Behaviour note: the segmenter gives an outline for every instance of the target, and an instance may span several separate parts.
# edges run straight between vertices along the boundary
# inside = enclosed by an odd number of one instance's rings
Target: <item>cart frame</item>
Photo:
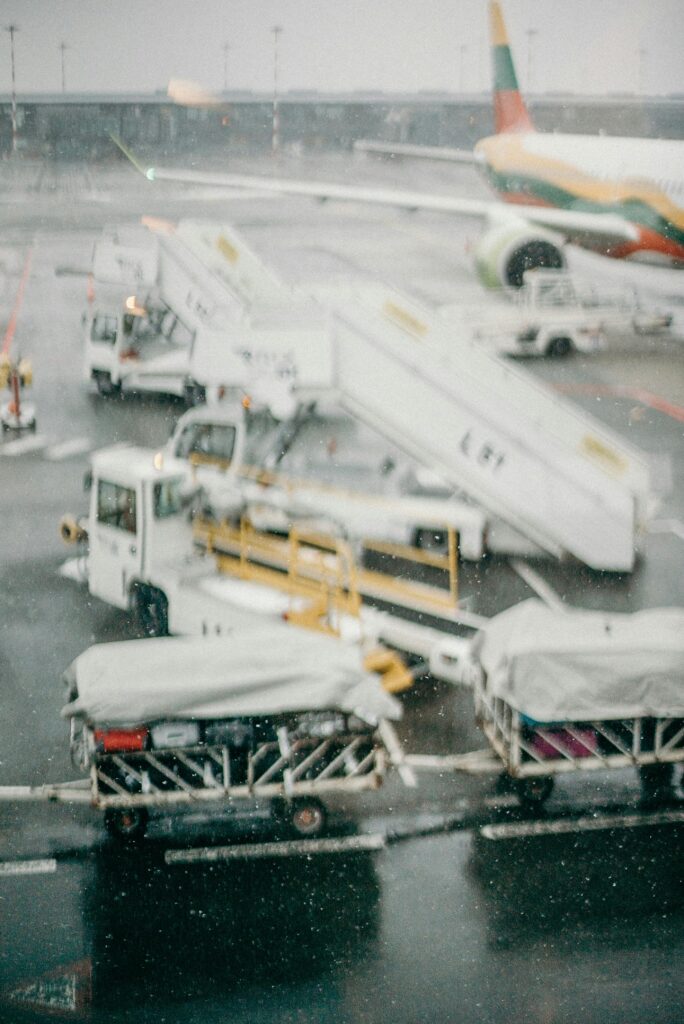
[[[533,722],[501,698],[488,693],[484,673],[476,673],[473,682],[476,718],[492,748],[501,760],[507,772],[515,779],[541,777],[580,770],[586,771],[680,763],[684,761],[684,719],[643,717],[546,724]]]
[[[79,742],[78,755],[86,754],[80,765],[89,769],[92,806],[101,810],[141,807],[151,808],[219,800],[274,798],[283,797],[287,800],[324,795],[336,791],[349,792],[378,789],[383,782],[389,759],[377,732],[298,738],[292,737],[285,725],[277,729],[277,739],[259,742],[246,753],[245,779],[233,781],[232,756],[236,751],[228,745],[201,745],[114,753],[96,753],[93,748],[91,728],[84,725],[80,736],[77,728],[72,731],[72,742]]]

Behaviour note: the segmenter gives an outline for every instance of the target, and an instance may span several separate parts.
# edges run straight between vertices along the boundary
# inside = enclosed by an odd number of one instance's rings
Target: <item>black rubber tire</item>
[[[168,601],[163,592],[153,587],[140,586],[135,589],[134,600],[134,607],[137,620],[141,630],[146,637],[161,637],[169,635],[168,620]]]
[[[573,345],[570,338],[562,336],[551,339],[546,349],[546,355],[555,358],[563,358],[569,355],[573,349]]]
[[[546,802],[554,788],[554,779],[550,776],[530,776],[515,780],[515,791],[521,806],[530,809],[538,809]]]
[[[448,534],[446,530],[425,528],[416,528],[414,536],[414,546],[419,549],[429,552],[435,552],[441,554],[446,553],[448,549]]]
[[[120,393],[121,385],[112,383],[111,373],[104,371],[94,371],[93,378],[98,394],[103,397],[112,397]]]
[[[675,795],[673,786],[674,764],[667,763],[665,764],[657,764],[644,766],[638,769],[642,802],[651,805],[655,805],[671,801]]]
[[[135,842],[141,840],[145,833],[149,818],[148,810],[142,806],[120,809],[110,809],[105,812],[105,827],[109,835],[121,842]]]
[[[288,815],[289,825],[293,833],[300,838],[314,838],[320,836],[325,830],[327,823],[327,811],[322,802],[314,798],[300,798],[293,801],[288,808]]]
[[[183,398],[186,405],[191,408],[201,405],[206,403],[206,387],[195,383],[189,383],[184,386]]]

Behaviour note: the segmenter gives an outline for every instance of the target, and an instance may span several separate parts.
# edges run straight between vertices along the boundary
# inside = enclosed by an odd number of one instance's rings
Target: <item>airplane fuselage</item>
[[[506,203],[545,206],[597,214],[617,214],[634,226],[637,236],[634,241],[623,241],[577,238],[578,243],[615,258],[638,258],[684,264],[684,141],[577,135],[559,135],[534,132],[515,133],[511,132],[484,138],[475,148],[476,161],[491,186]]]

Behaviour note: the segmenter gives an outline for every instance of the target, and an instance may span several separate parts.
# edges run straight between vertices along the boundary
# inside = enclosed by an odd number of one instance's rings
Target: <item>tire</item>
[[[93,378],[98,394],[103,397],[111,397],[120,393],[121,387],[120,383],[117,384],[113,383],[110,372],[104,371],[93,371]]]
[[[540,809],[549,797],[554,787],[554,779],[550,776],[531,776],[515,780],[515,791],[521,806],[528,809]]]
[[[187,383],[184,387],[183,396],[185,404],[189,407],[192,408],[206,403],[206,390],[204,386],[194,383]]]
[[[419,528],[415,530],[414,539],[414,546],[419,549],[429,552],[436,552],[441,554],[447,551],[448,547],[448,538],[447,531],[439,529]]]
[[[574,348],[570,337],[558,337],[552,338],[546,348],[546,355],[556,358],[562,358],[568,356]]]
[[[105,811],[105,827],[109,835],[120,841],[127,842],[139,841],[144,836],[149,818],[148,812],[146,808],[133,807],[123,809],[109,810]]]
[[[289,824],[293,833],[300,838],[312,838],[320,836],[325,830],[327,822],[327,813],[324,805],[318,800],[314,798],[302,798],[293,801],[289,808]]]
[[[162,591],[152,587],[140,586],[135,590],[134,607],[137,620],[141,630],[146,637],[160,637],[169,635],[168,622],[168,600]]]
[[[657,764],[640,767],[638,771],[641,789],[641,796],[642,802],[651,806],[671,801],[674,797],[673,780],[674,764]]]

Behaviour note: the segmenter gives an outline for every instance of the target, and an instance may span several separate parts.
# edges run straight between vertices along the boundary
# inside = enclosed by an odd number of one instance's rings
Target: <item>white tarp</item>
[[[382,718],[399,719],[402,706],[382,688],[378,676],[363,670],[360,648],[330,637],[306,632],[292,626],[272,623],[258,626],[231,638],[161,638],[98,644],[89,648],[70,665],[64,677],[68,687],[79,695],[61,711],[64,718],[79,714],[93,723],[113,725],[143,724],[164,719],[192,718],[209,719],[322,709],[336,709],[355,714],[374,726]]]
[[[556,611],[536,600],[528,600],[494,617],[473,641],[473,654],[486,675],[488,691],[537,722],[563,722],[640,717],[684,717],[684,608],[665,608],[622,614],[578,610]]]

